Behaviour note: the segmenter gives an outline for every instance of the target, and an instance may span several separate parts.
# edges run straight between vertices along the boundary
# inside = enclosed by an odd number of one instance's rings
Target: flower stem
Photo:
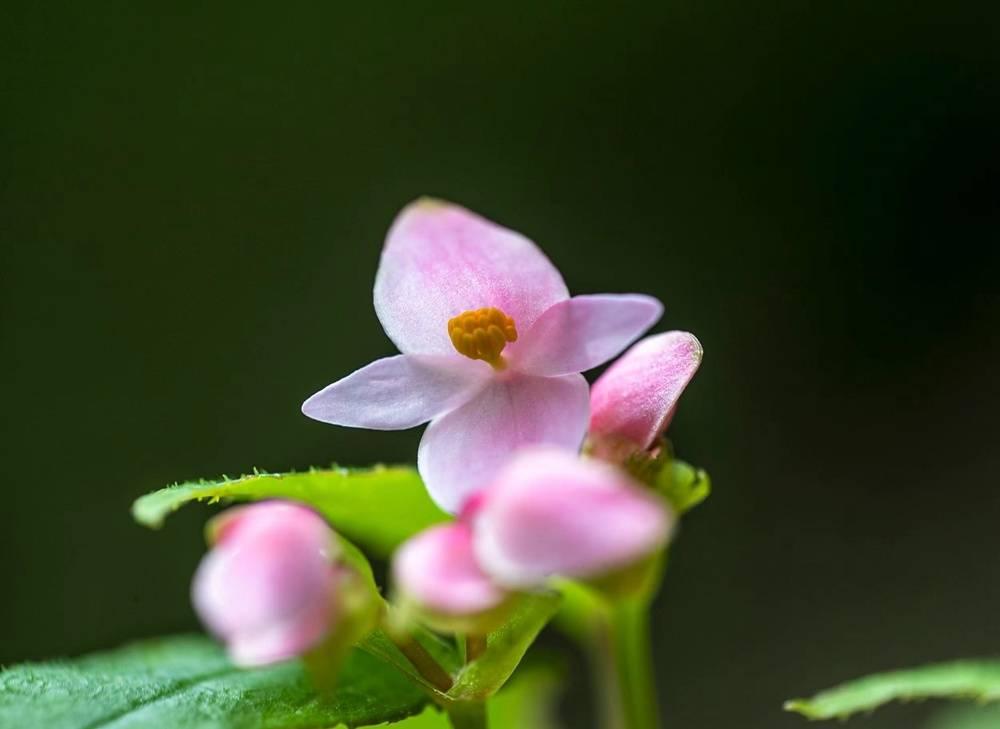
[[[452,678],[433,657],[416,639],[409,635],[400,636],[389,632],[391,638],[398,648],[425,680],[441,692],[447,692],[453,684]]]
[[[488,719],[485,702],[477,701],[469,701],[465,702],[457,702],[450,705],[446,710],[448,717],[453,729],[488,729]]]
[[[617,675],[626,729],[660,729],[659,711],[654,680],[649,623],[649,607],[646,600],[626,599],[614,601],[610,615],[614,664]]]
[[[621,684],[623,679],[617,665],[613,632],[609,616],[603,616],[592,624],[589,637],[588,650],[592,673],[600,707],[600,726],[604,729],[626,729],[626,718],[624,712],[624,689]]]
[[[480,657],[486,649],[487,645],[486,636],[470,634],[466,636],[465,652],[466,650],[466,662],[470,663]]]

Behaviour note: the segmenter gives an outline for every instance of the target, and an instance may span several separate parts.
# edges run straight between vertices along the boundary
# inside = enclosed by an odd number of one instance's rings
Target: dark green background
[[[788,2],[543,3],[201,4],[7,3],[0,26],[0,240],[2,244],[3,506],[0,512],[0,663],[79,652],[195,625],[186,590],[200,553],[204,509],[188,508],[158,534],[134,526],[127,511],[133,497],[177,479],[339,462],[412,461],[419,433],[354,432],[308,421],[298,410],[307,394],[391,349],[371,309],[371,287],[384,232],[398,208],[422,193],[453,199],[527,234],[543,246],[575,292],[645,291],[666,302],[662,328],[686,328],[701,337],[707,356],[671,430],[680,455],[711,470],[717,491],[684,525],[655,617],[656,657],[671,727],[803,728],[780,702],[863,672],[933,659],[1000,653],[998,381],[1000,238],[1000,35],[993,3]],[[902,708],[858,722],[872,728],[911,727],[925,709]],[[570,707],[583,727],[583,702]]]

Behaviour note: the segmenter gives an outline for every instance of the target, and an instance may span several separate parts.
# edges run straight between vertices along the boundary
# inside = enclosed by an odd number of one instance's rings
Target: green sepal
[[[364,566],[339,565],[339,582],[334,599],[338,601],[332,613],[336,616],[333,628],[321,643],[303,656],[303,662],[317,689],[321,694],[330,694],[335,690],[340,672],[355,645],[376,628],[384,604],[373,583],[370,567],[365,559]]]
[[[437,632],[448,634],[463,634],[486,635],[502,628],[515,612],[520,602],[525,596],[521,593],[510,593],[503,601],[490,609],[475,613],[457,615],[438,612],[426,608],[409,599],[404,595],[398,595],[394,601],[393,622],[396,629],[403,632],[411,630],[413,626],[422,624]]]
[[[707,499],[711,492],[711,481],[706,471],[676,459],[670,459],[658,471],[652,484],[655,490],[659,493],[670,503],[676,514],[681,515],[689,511]]]
[[[498,629],[488,634],[486,650],[478,658],[464,667],[459,673],[452,688],[448,693],[449,699],[455,701],[482,701],[494,695],[508,680],[539,633],[558,610],[561,600],[558,594],[551,592],[526,595],[520,599],[508,620]]]

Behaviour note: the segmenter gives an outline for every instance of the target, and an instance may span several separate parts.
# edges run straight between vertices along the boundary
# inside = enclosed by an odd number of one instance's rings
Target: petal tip
[[[694,335],[688,332],[678,332],[676,335],[683,339],[688,349],[688,353],[690,357],[695,364],[700,364],[703,359],[704,353],[704,349],[699,339]]]
[[[454,211],[460,211],[465,212],[465,209],[454,203],[438,198],[431,196],[422,196],[417,198],[405,206],[399,213],[397,217],[397,222],[409,220],[414,218],[437,215]]]
[[[417,198],[404,208],[406,210],[432,211],[444,207],[450,207],[454,205],[442,199],[433,196],[425,195]]]
[[[648,304],[650,311],[650,325],[652,325],[662,317],[665,309],[664,305],[658,298],[640,293],[639,298]]]
[[[316,393],[307,398],[301,405],[300,410],[302,414],[311,419],[321,421],[317,400],[318,393]]]

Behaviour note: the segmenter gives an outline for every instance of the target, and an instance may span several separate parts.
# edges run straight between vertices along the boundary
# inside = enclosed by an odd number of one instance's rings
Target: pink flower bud
[[[699,367],[703,352],[701,345],[693,335],[685,332],[674,331],[644,338],[628,350],[595,382],[591,390],[590,442],[595,455],[610,460],[621,460],[636,451],[649,449],[667,428],[672,418],[679,398]]]
[[[430,528],[413,537],[401,546],[393,560],[393,578],[395,587],[406,605],[416,609],[425,621],[441,630],[461,632],[484,632],[496,611],[501,610],[508,594],[480,570],[473,553],[471,529],[467,523],[459,521]]]
[[[338,617],[338,586],[344,573],[334,561],[340,550],[335,535],[323,519],[311,510],[291,503],[273,501],[232,509],[222,514],[209,529],[216,545],[203,559],[195,575],[192,587],[192,598],[196,611],[209,629],[226,644],[231,658],[236,664],[246,666],[268,664],[302,654],[322,641]]]
[[[630,567],[666,545],[674,519],[666,504],[659,497],[635,483],[623,470],[597,460],[584,460],[563,451],[548,449],[524,450],[509,463],[483,495],[472,514],[475,556],[482,570],[500,584],[512,589],[538,586],[552,576],[597,579]]]

